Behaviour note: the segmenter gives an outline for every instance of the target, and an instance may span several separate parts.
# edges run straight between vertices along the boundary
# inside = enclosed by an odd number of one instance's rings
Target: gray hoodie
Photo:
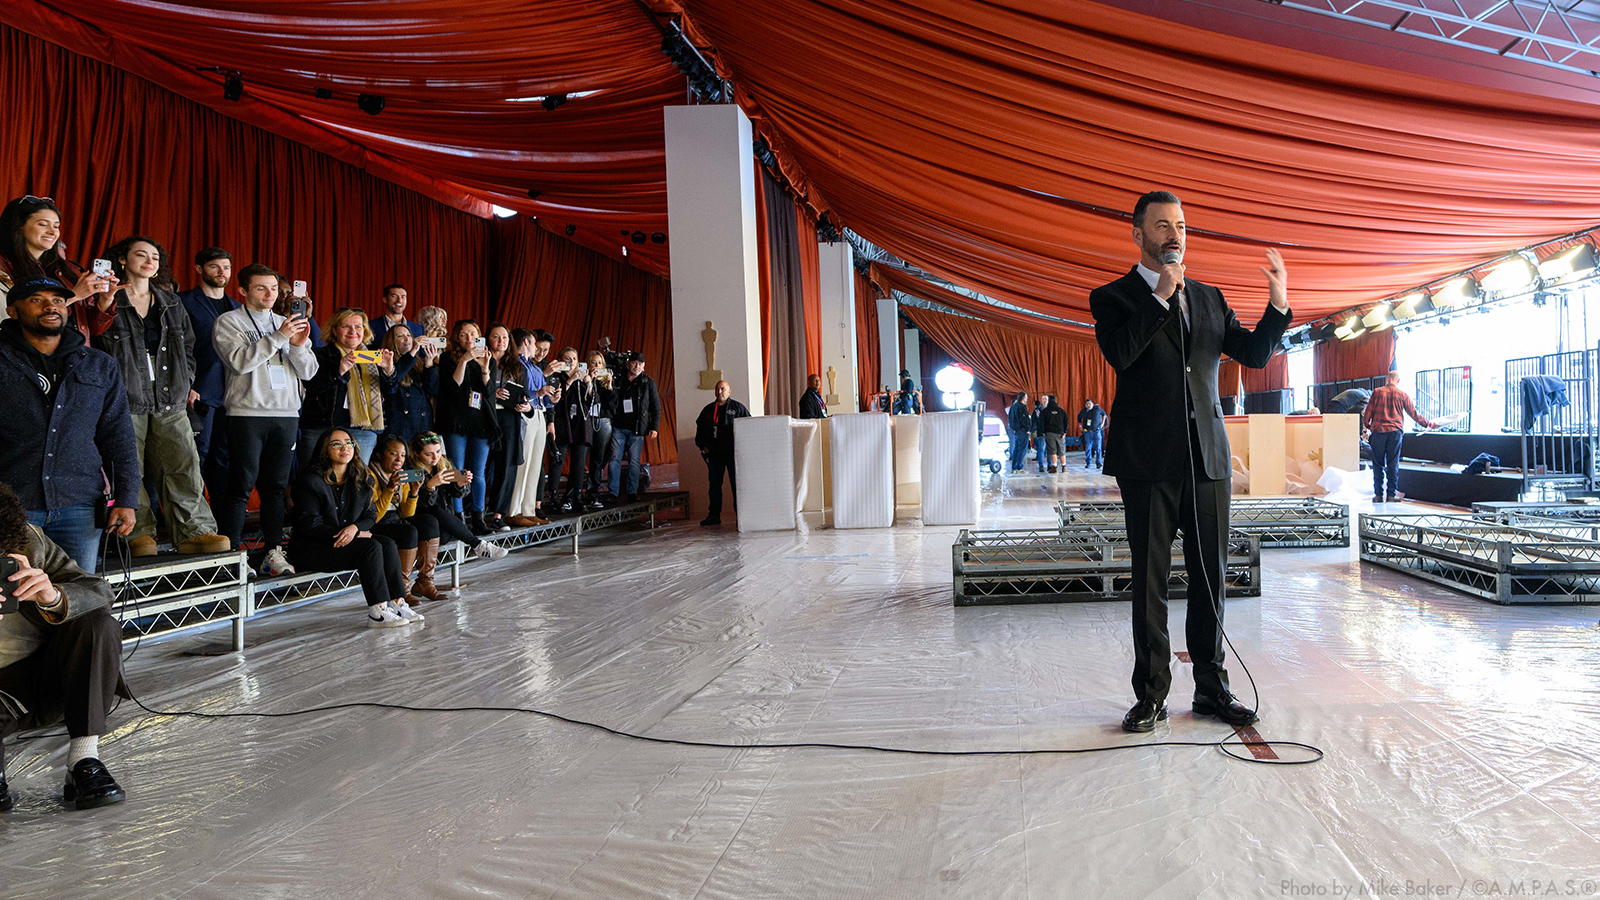
[[[246,307],[230,311],[218,317],[213,335],[213,345],[225,371],[226,387],[224,406],[229,416],[295,418],[299,416],[303,395],[302,381],[312,378],[319,368],[309,340],[297,348],[278,330],[285,318],[272,312],[254,312]]]

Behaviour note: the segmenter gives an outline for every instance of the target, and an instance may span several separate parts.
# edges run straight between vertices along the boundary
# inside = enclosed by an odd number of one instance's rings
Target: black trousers
[[[407,521],[396,519],[379,523],[372,530],[373,535],[380,535],[393,541],[399,550],[413,550],[417,548],[420,537],[419,530],[415,525]]]
[[[107,715],[115,703],[121,676],[121,626],[109,610],[103,608],[82,615],[45,631],[45,644],[25,658],[0,669],[0,690],[18,700],[28,712],[15,720],[0,705],[0,737],[22,729],[42,728],[64,722],[70,738],[105,735]]]
[[[723,478],[725,472],[733,500],[734,510],[737,511],[737,495],[735,462],[732,458],[724,459],[714,456],[705,456],[709,477],[709,517],[715,518],[720,516],[723,502]]]
[[[1145,481],[1117,478],[1125,508],[1132,566],[1132,632],[1135,656],[1132,683],[1137,699],[1165,700],[1171,686],[1168,591],[1172,542],[1180,531],[1188,582],[1185,631],[1198,695],[1212,696],[1230,688],[1224,664],[1222,588],[1231,484],[1231,479],[1213,480],[1199,477],[1174,481]],[[1198,438],[1191,423],[1190,452],[1198,454]],[[1194,474],[1203,475],[1203,466],[1192,460]]]
[[[204,416],[191,414],[191,420],[197,427],[195,438],[197,453],[201,463],[201,475],[212,504],[219,504],[226,495],[229,478],[227,418],[225,409],[214,407],[208,409]]]
[[[486,466],[485,476],[487,480],[485,511],[507,514],[517,482],[517,475],[521,462],[521,445],[512,436],[522,431],[525,420],[521,414],[514,411],[496,410],[496,415],[502,434],[499,444],[491,446]]]
[[[481,542],[452,510],[437,506],[431,506],[417,511],[407,522],[413,525],[417,530],[420,540],[459,540],[471,548],[475,548]]]
[[[330,543],[314,543],[309,540],[290,544],[289,555],[296,567],[314,571],[333,572],[347,570],[357,571],[368,606],[404,598],[397,547],[393,540],[375,532],[371,538],[356,538],[343,547],[335,547]]]
[[[298,418],[228,416],[227,420],[230,464],[228,490],[220,508],[214,510],[222,534],[238,546],[243,529],[248,498],[253,487],[259,493],[261,526],[265,550],[275,549],[281,543],[286,509],[285,491],[290,477],[299,422]]]
[[[552,467],[549,473],[549,485],[547,495],[560,500],[563,496],[560,490],[561,478],[561,458],[568,462],[567,495],[581,501],[584,495],[587,481],[587,469],[590,447],[586,442],[559,446],[552,454]]]

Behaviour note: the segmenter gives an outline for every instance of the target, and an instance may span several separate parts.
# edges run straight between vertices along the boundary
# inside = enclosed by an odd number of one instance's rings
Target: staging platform
[[[1348,506],[1313,497],[1233,497],[1230,502],[1230,529],[1258,535],[1261,548],[1349,547],[1350,543],[1350,515]],[[1121,526],[1125,517],[1121,501],[1063,501],[1056,507],[1062,527],[1081,524]]]
[[[1385,516],[1361,515],[1359,527],[1360,559],[1396,570],[1500,604],[1567,603],[1600,603],[1600,523],[1566,522],[1546,518],[1517,524],[1459,515],[1413,515]]]
[[[1132,577],[1132,563],[1125,529],[1119,524],[1071,524],[1052,530],[962,530],[953,547],[954,600],[956,606],[1046,602],[1069,602],[1129,599]],[[1261,596],[1261,536],[1233,529],[1230,534],[1224,569],[1224,597]],[[1169,591],[1172,598],[1185,597],[1188,579],[1179,542],[1174,542]]]
[[[1600,523],[1600,504],[1567,502],[1515,502],[1492,501],[1472,503],[1472,516],[1476,518],[1509,523],[1534,519],[1551,519]]]

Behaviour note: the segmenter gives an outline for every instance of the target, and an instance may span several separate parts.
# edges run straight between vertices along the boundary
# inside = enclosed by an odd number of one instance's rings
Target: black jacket
[[[161,335],[158,350],[153,356],[147,350],[144,319],[138,316],[122,290],[115,294],[115,314],[109,329],[93,338],[94,346],[117,360],[128,395],[129,412],[133,415],[145,415],[187,408],[188,395],[195,382],[195,333],[187,309],[174,293],[151,286],[152,298],[148,313],[159,317]]]
[[[377,519],[372,485],[365,480],[356,478],[353,472],[347,472],[344,482],[338,485],[327,484],[319,466],[309,466],[301,470],[292,488],[295,520],[290,543],[291,550],[299,546],[330,544],[339,531],[352,524],[360,530],[371,531]]]
[[[27,342],[15,318],[0,322],[0,394],[6,398],[6,427],[0,430],[0,479],[9,484],[21,498],[24,508],[31,511],[56,510],[101,500],[103,489],[102,467],[111,478],[114,506],[137,509],[141,472],[127,398],[118,363],[109,355],[89,347],[76,328],[65,328],[55,358],[60,361],[61,373],[52,408],[43,387],[38,354]]]
[[[301,416],[302,428],[314,428],[349,427],[351,423],[350,414],[347,404],[349,384],[354,368],[342,374],[339,370],[343,351],[336,344],[328,344],[314,351],[318,366],[316,374],[305,384],[306,391]],[[357,363],[369,366],[378,377],[380,405],[386,410],[388,405],[381,402],[387,396],[394,380],[391,376],[383,374],[381,368],[375,364]],[[401,373],[397,365],[395,374]],[[385,418],[385,430],[389,424]]]
[[[1039,434],[1066,434],[1068,430],[1068,417],[1066,411],[1053,401],[1039,412]]]
[[[799,403],[800,417],[804,419],[813,419],[828,418],[826,407],[819,392],[808,388],[801,398]]]
[[[1104,474],[1137,480],[1181,480],[1189,472],[1187,422],[1192,412],[1200,439],[1200,450],[1207,479],[1220,480],[1230,477],[1231,463],[1217,383],[1219,360],[1223,353],[1251,368],[1264,368],[1293,316],[1269,305],[1253,331],[1240,324],[1218,289],[1189,278],[1186,283],[1193,331],[1183,328],[1182,316],[1162,305],[1135,267],[1121,279],[1095,289],[1089,297],[1098,343],[1106,359],[1117,372],[1117,389],[1110,415],[1119,420],[1105,453]]]
[[[1026,405],[1020,401],[1015,401],[1008,408],[1008,430],[1014,432],[1026,432],[1030,430],[1032,423],[1032,418]]]
[[[616,404],[612,419],[614,428],[630,430],[638,434],[647,434],[652,431],[658,431],[661,417],[661,406],[656,384],[649,375],[642,373],[637,379],[629,380],[625,378],[616,386]]]
[[[435,419],[438,431],[445,434],[455,434],[498,441],[500,437],[499,427],[494,413],[495,393],[502,380],[498,367],[490,360],[485,361],[488,366],[487,377],[477,361],[467,362],[463,383],[457,384],[454,376],[459,356],[452,352],[444,354],[437,365],[439,369],[439,386],[435,404]],[[482,394],[479,408],[473,409],[470,402],[473,392]]]
[[[551,410],[549,420],[554,427],[556,445],[565,446],[592,443],[594,436],[594,420],[605,415],[601,396],[593,383],[574,379],[564,384],[560,399]]]
[[[408,354],[396,359],[395,376],[382,382],[384,397],[385,430],[408,440],[433,428],[433,399],[439,388],[439,366],[435,365],[420,370],[416,368],[416,355]],[[404,384],[408,375],[412,384]]]
[[[697,418],[695,444],[704,454],[720,460],[731,461],[734,457],[734,432],[733,419],[750,416],[748,409],[739,401],[730,399],[719,412],[717,401],[707,404]]]
[[[227,309],[219,311],[217,302],[206,296],[200,287],[177,295],[188,314],[195,340],[194,347],[195,377],[192,389],[199,393],[202,401],[213,408],[222,407],[225,394],[225,369],[213,346],[213,334],[217,318],[224,312],[240,308],[240,304],[230,298],[223,299]]]

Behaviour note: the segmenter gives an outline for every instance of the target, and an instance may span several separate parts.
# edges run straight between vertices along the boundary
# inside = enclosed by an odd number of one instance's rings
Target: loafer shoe
[[[1238,701],[1236,697],[1227,691],[1215,697],[1204,697],[1197,695],[1193,702],[1193,711],[1198,716],[1212,716],[1230,725],[1242,727],[1255,724],[1259,719],[1255,711]]]
[[[100,760],[91,757],[81,760],[72,767],[66,779],[63,790],[63,801],[74,804],[77,809],[84,810],[123,802],[126,798],[125,793]]]
[[[1168,719],[1168,710],[1163,700],[1141,700],[1133,706],[1125,716],[1122,725],[1124,731],[1131,732],[1152,732],[1157,721]]]
[[[152,557],[158,554],[158,545],[155,537],[146,535],[130,540],[129,545],[132,557]]]
[[[230,539],[224,536],[213,533],[209,533],[196,536],[179,544],[178,549],[179,554],[204,554],[229,552],[232,548]]]

